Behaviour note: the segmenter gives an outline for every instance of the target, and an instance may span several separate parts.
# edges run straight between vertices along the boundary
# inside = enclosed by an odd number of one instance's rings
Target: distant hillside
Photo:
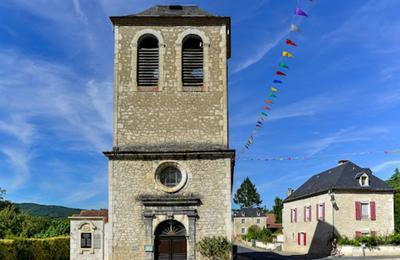
[[[79,214],[81,210],[82,209],[69,208],[61,206],[49,205],[44,205],[32,203],[15,203],[16,207],[20,210],[20,212],[29,214],[35,216],[61,217],[67,217],[72,215],[73,214]]]

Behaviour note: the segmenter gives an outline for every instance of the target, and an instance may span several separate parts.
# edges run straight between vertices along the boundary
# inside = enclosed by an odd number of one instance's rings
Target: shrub
[[[229,260],[231,256],[232,249],[232,245],[227,239],[227,238],[220,236],[216,236],[218,237],[206,237],[197,243],[197,247],[200,254],[205,257],[211,260]]]
[[[264,227],[263,229],[259,229],[261,228],[253,224],[253,226],[249,227],[247,234],[241,237],[245,240],[250,241],[254,239],[255,240],[260,241],[265,243],[273,241],[272,240],[272,232],[268,229]]]
[[[26,239],[4,240],[0,240],[0,259],[9,260],[17,260],[21,259],[34,260],[48,259],[59,260],[69,260],[69,237],[56,237],[58,238],[38,239]]]

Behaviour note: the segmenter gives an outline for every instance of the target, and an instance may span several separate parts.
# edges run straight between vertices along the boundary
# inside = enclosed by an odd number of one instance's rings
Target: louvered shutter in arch
[[[203,43],[200,37],[196,35],[190,35],[185,37],[182,43],[182,82],[184,87],[201,87],[203,84],[204,73],[203,64],[204,57],[203,56]]]
[[[138,42],[137,65],[137,80],[138,86],[149,87],[153,87],[158,85],[159,73],[159,52],[158,39],[154,36],[150,34],[146,34],[141,37]]]

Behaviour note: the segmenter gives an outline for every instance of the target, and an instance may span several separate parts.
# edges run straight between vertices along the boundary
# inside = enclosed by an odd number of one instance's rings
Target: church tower
[[[201,255],[196,252],[196,243],[204,237],[221,236],[231,239],[232,232],[231,215],[231,197],[235,151],[228,148],[227,60],[230,56],[230,18],[213,15],[195,6],[172,5],[168,6],[156,6],[135,15],[111,17],[115,32],[114,87],[114,117],[113,150],[104,153],[109,159],[109,200],[108,255],[111,260],[130,259],[201,259]]]

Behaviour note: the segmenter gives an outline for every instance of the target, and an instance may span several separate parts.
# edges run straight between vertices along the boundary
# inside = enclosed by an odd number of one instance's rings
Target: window
[[[81,233],[81,248],[91,248],[92,246],[92,234],[90,233]]]
[[[181,181],[182,179],[182,175],[180,171],[176,167],[172,167],[171,166],[164,168],[161,172],[159,178],[160,178],[160,182],[165,186],[170,188],[173,187],[177,186]]]
[[[305,206],[304,209],[304,221],[306,222],[311,221],[311,206]]]
[[[243,217],[241,220],[242,225],[243,224],[245,223],[245,219]]]
[[[298,245],[302,246],[306,246],[307,242],[306,233],[304,232],[299,232],[298,235]]]
[[[368,219],[369,217],[369,203],[361,203],[361,218],[364,219]]]
[[[317,204],[317,220],[321,220],[324,221],[325,219],[325,204],[323,203],[321,204]]]
[[[244,234],[245,234],[246,230],[245,228],[241,228],[241,233]]]
[[[368,176],[365,174],[361,176],[360,179],[360,185],[364,187],[367,186],[369,186]]]
[[[258,224],[260,224],[260,219],[257,219],[256,222]]]
[[[195,35],[189,35],[184,38],[182,45],[182,77],[183,87],[201,87],[203,84],[203,79],[204,75],[203,68],[203,44],[202,40],[199,36]]]
[[[291,222],[297,222],[297,209],[291,209]]]
[[[137,82],[138,86],[147,87],[153,87],[158,85],[159,71],[159,52],[158,39],[154,36],[150,34],[146,34],[141,37],[138,42],[137,68]]]

